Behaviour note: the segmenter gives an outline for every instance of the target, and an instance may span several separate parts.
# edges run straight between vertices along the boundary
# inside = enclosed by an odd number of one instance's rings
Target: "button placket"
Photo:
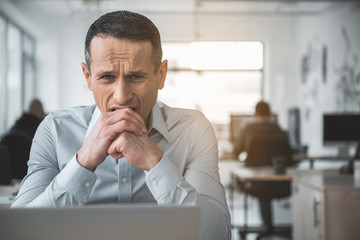
[[[118,190],[119,188],[118,201],[120,203],[131,203],[132,196],[131,171],[131,163],[124,157],[120,159],[119,158],[118,171]]]

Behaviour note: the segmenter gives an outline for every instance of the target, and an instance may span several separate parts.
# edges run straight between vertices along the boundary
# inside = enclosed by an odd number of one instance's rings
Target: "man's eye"
[[[112,75],[104,75],[100,78],[108,80],[113,80],[115,77]]]
[[[142,80],[140,79],[144,78],[140,75],[129,75],[127,78],[132,81]]]

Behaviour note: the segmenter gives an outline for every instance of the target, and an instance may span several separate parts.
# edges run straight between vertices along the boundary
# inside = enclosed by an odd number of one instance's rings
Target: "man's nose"
[[[118,81],[116,82],[113,96],[116,101],[120,104],[125,104],[130,100],[132,95],[131,91],[131,87],[127,82],[122,79],[118,79]]]

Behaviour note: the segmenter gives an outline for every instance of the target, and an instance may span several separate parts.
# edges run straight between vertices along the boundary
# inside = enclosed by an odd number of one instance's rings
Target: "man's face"
[[[82,62],[82,66],[89,90],[93,91],[95,101],[101,112],[105,112],[114,111],[123,108],[131,108],[142,116],[148,126],[149,115],[156,101],[158,90],[163,88],[167,70],[167,61],[163,61],[158,69],[156,69],[152,60],[152,47],[150,41],[138,42],[125,39],[120,39],[109,36],[104,37],[94,37],[91,42],[90,46],[91,54],[90,73],[86,65]]]

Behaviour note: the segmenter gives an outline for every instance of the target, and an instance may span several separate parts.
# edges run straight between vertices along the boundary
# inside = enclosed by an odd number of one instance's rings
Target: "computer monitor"
[[[230,141],[234,144],[239,142],[242,129],[249,124],[255,122],[255,118],[254,115],[250,114],[231,114],[230,117]],[[277,117],[274,113],[272,116],[272,121],[277,122]]]
[[[339,154],[346,155],[348,150],[350,146],[355,146],[359,143],[360,139],[360,114],[341,114],[336,113],[332,114],[323,114],[323,142],[324,146],[339,146]]]

